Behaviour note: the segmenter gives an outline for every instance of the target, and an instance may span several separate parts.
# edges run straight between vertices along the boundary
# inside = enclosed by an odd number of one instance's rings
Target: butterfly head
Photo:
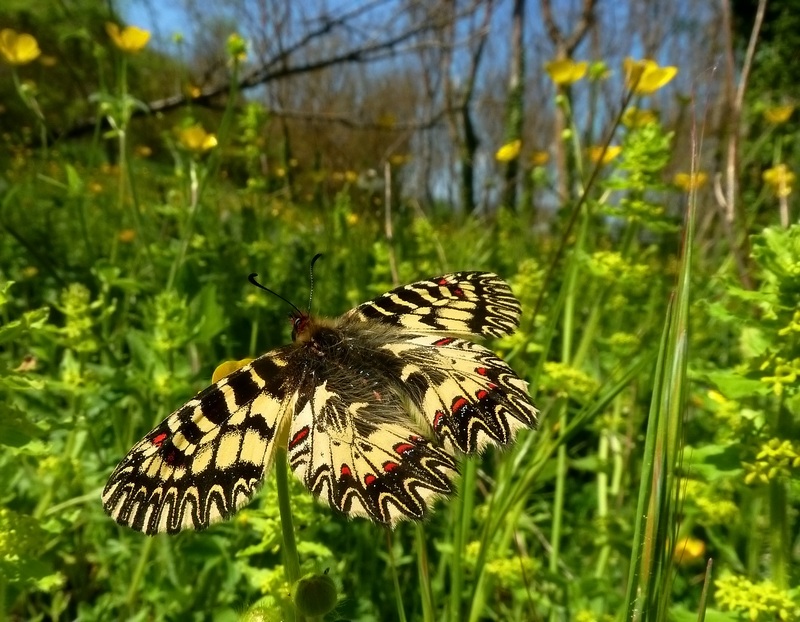
[[[308,313],[307,313],[298,310],[293,312],[288,316],[292,324],[292,340],[297,341],[308,329],[311,319]]]

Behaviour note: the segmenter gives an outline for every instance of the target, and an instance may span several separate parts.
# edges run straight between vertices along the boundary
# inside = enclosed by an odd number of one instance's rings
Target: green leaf
[[[7,407],[0,410],[0,445],[11,447],[21,447],[36,438],[43,436],[45,432],[33,423],[27,420],[23,412],[15,408],[9,408]]]
[[[726,398],[736,400],[747,397],[767,395],[772,391],[767,385],[759,380],[747,378],[731,370],[722,370],[724,371],[710,372],[705,376]]]

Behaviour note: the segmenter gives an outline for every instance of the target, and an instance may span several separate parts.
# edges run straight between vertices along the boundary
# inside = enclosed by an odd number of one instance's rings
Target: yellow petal
[[[763,113],[766,120],[770,123],[777,124],[781,124],[787,121],[791,116],[795,108],[795,105],[788,104],[790,105],[775,106],[765,109]]]
[[[708,180],[708,175],[703,172],[696,172],[692,173],[677,173],[673,179],[674,184],[684,191],[689,192],[704,187]]]
[[[178,139],[181,145],[188,150],[193,152],[200,153],[207,151],[217,146],[217,137],[213,134],[209,134],[199,123],[182,129],[178,132]]]
[[[135,26],[128,26],[122,29],[115,23],[107,22],[105,26],[107,33],[116,47],[124,52],[133,54],[138,52],[146,46],[150,37],[150,32]]]
[[[636,94],[643,95],[648,95],[653,93],[661,88],[671,81],[678,73],[678,69],[673,66],[661,67],[654,61],[650,59],[634,60],[629,57],[624,60],[623,65],[626,78],[626,84],[629,89],[633,89]]]
[[[571,84],[581,79],[586,75],[588,68],[588,62],[585,61],[577,62],[571,59],[561,59],[545,63],[545,70],[556,84],[561,85],[566,85]]]
[[[0,33],[0,54],[8,64],[17,65],[21,65],[29,63],[39,57],[41,53],[37,41],[32,35],[24,33],[18,33],[12,29],[3,29]]]
[[[786,197],[790,195],[793,189],[793,184],[796,179],[796,175],[784,164],[779,164],[763,172],[762,177],[763,181],[771,187],[778,197]]]
[[[587,149],[587,153],[590,160],[595,163],[607,164],[621,153],[623,147],[610,145],[604,150],[602,146],[592,146]]]
[[[521,140],[518,139],[505,144],[498,149],[495,155],[495,159],[499,162],[508,162],[515,159],[519,155],[521,148]]]
[[[634,107],[629,107],[623,114],[621,121],[624,126],[631,128],[638,128],[658,121],[658,115],[652,110],[641,109]]]
[[[238,361],[225,361],[216,368],[212,376],[212,383],[215,383],[253,361],[254,359],[250,358],[246,358]]]
[[[540,150],[537,150],[532,153],[530,158],[530,162],[532,166],[536,167],[543,166],[549,162],[549,152]]]

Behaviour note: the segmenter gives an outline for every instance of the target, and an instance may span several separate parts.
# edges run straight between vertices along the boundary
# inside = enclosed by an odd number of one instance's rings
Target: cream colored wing
[[[280,349],[264,355],[207,388],[172,414],[137,443],[112,473],[102,495],[104,508],[117,522],[147,534],[173,533],[189,528],[200,529],[230,516],[251,499],[263,480],[272,460],[279,428],[286,412],[290,412],[293,393],[287,385],[286,360]]]

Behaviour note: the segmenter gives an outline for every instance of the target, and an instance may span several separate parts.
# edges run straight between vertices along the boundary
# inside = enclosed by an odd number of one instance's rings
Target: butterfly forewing
[[[117,522],[148,534],[177,532],[187,528],[202,529],[212,523],[229,517],[252,497],[263,479],[272,459],[278,428],[290,404],[291,395],[286,386],[286,361],[279,350],[263,356],[209,387],[171,415],[137,443],[111,475],[102,496],[105,509]]]
[[[374,320],[418,333],[440,333],[500,337],[514,332],[519,324],[520,306],[506,282],[495,274],[484,272],[456,272],[413,283],[395,289],[353,309],[344,316],[365,320]]]
[[[260,357],[211,386],[166,419],[139,442],[113,472],[103,492],[104,509],[118,522],[149,534],[203,528],[232,514],[252,497],[269,469],[278,442],[286,442],[291,470],[315,496],[349,516],[362,516],[383,524],[425,517],[436,497],[452,493],[457,453],[476,453],[488,446],[509,444],[520,429],[536,425],[536,410],[529,399],[526,383],[488,349],[454,335],[499,337],[513,332],[519,324],[520,306],[507,284],[495,274],[483,272],[456,272],[400,287],[355,308],[333,321],[297,315],[294,343]]]

